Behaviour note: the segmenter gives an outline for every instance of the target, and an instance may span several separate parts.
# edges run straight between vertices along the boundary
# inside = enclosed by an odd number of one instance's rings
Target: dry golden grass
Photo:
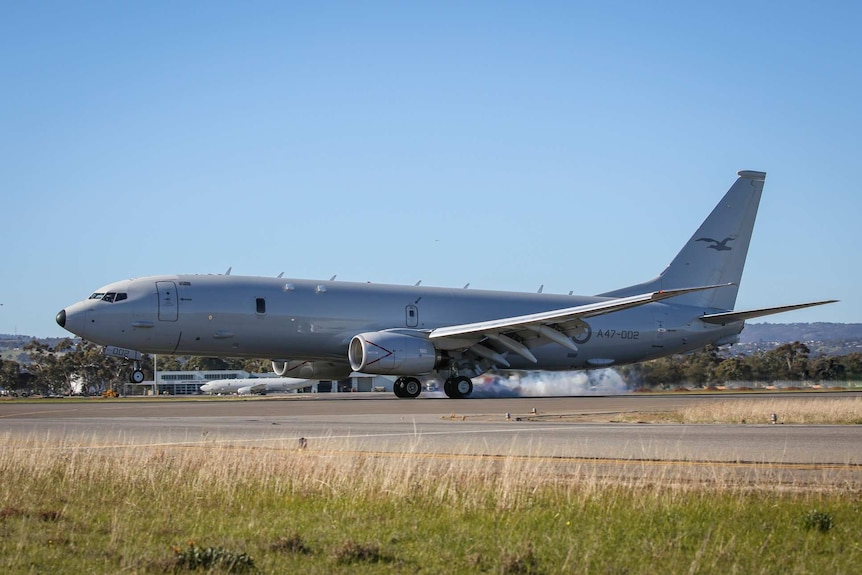
[[[695,405],[670,412],[626,414],[617,419],[624,421],[639,421],[707,424],[719,423],[730,424],[759,424],[772,423],[772,415],[776,414],[777,422],[783,424],[862,424],[862,398],[839,398],[825,397],[814,400],[810,398],[782,397],[768,400],[724,399],[699,402]]]

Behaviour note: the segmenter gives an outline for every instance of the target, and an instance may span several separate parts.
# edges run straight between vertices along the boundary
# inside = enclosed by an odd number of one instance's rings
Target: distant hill
[[[33,336],[16,334],[0,334],[0,350],[17,348],[22,347],[34,339],[36,339],[41,342],[52,346],[64,339],[72,339],[73,341],[77,339],[73,337],[65,338],[56,337],[50,338],[34,338]]]
[[[862,341],[862,324],[827,323],[818,322],[816,323],[795,323],[787,324],[773,323],[747,324],[740,336],[740,343],[759,343],[774,342],[785,343],[797,341],[806,342]]]
[[[804,323],[782,324],[763,323],[761,324],[747,324],[740,336],[740,343],[729,349],[730,353],[750,354],[760,351],[767,351],[784,344],[798,341],[806,344],[811,351],[812,355],[841,356],[856,352],[862,352],[862,324],[824,323]]]
[[[29,364],[29,358],[27,352],[23,350],[23,347],[34,339],[38,339],[41,342],[50,346],[54,346],[63,339],[70,339],[68,338],[36,338],[26,335],[0,334],[0,359],[14,361],[20,364]]]

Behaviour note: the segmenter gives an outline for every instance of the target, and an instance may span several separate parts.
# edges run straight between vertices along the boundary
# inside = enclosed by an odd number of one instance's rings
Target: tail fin
[[[714,309],[730,310],[734,307],[766,175],[763,171],[739,171],[737,180],[666,269],[656,278],[644,283],[608,292],[600,295],[618,297],[653,291],[732,283],[729,287],[687,294],[674,299],[674,303]]]

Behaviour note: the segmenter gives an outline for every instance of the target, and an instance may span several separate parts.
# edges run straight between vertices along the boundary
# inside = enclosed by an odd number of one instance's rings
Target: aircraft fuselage
[[[397,329],[425,331],[454,324],[491,320],[500,316],[500,309],[511,315],[522,315],[597,302],[608,298],[444,288],[212,275],[156,276],[123,281],[100,288],[97,293],[125,293],[127,298],[113,302],[92,298],[65,308],[65,328],[101,345],[117,345],[149,353],[182,354],[211,356],[346,361],[349,342],[358,333]],[[587,323],[589,328],[574,338],[578,352],[551,343],[532,349],[539,365],[514,354],[508,357],[512,369],[570,370],[637,361],[696,349],[740,332],[741,322],[722,327],[698,322],[702,309],[659,302],[591,319]]]

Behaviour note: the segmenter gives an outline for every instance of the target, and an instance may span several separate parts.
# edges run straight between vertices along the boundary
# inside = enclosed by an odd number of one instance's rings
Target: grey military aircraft
[[[649,281],[593,296],[561,295],[412,286],[221,275],[166,275],[119,281],[98,289],[88,298],[57,313],[58,324],[73,333],[98,344],[127,350],[129,359],[140,359],[140,352],[271,359],[276,375],[312,379],[343,379],[353,372],[398,376],[393,389],[398,397],[417,398],[423,389],[419,377],[443,379],[446,396],[465,399],[473,390],[472,378],[491,370],[571,370],[600,368],[697,350],[705,346],[736,343],[747,319],[829,303],[833,300],[741,311],[734,308],[766,173],[741,170],[734,184],[665,270]],[[136,360],[131,381],[144,379]]]
[[[261,378],[242,378],[208,381],[200,387],[200,391],[211,394],[228,394],[247,395],[258,394],[263,395],[274,392],[284,392],[301,389],[312,386],[314,382],[307,379],[276,377],[265,377]]]

